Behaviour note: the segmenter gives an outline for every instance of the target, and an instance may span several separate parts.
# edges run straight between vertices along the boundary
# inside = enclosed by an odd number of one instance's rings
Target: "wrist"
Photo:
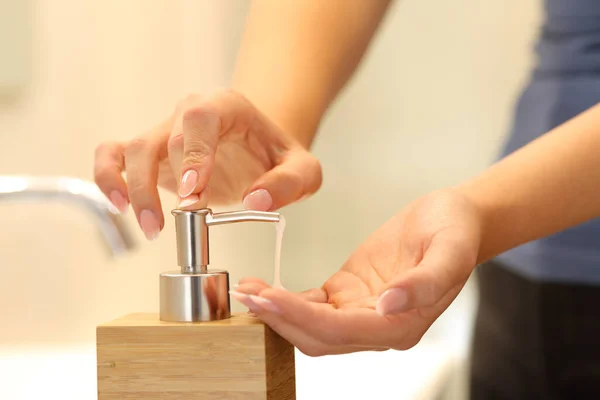
[[[474,212],[478,221],[480,229],[480,238],[477,264],[487,261],[507,249],[508,244],[503,240],[507,237],[502,231],[502,227],[505,226],[509,219],[502,211],[498,204],[495,204],[492,198],[489,198],[476,181],[470,181],[456,187],[455,190],[467,201]],[[498,224],[498,218],[506,222],[505,224]]]

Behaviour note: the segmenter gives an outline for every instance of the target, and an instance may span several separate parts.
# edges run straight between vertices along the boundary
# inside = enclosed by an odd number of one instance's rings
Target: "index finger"
[[[235,290],[241,293],[252,295],[259,295],[263,290],[271,288],[271,285],[259,278],[249,277],[245,277],[240,280],[238,285],[234,287]],[[326,303],[328,300],[328,296],[325,290],[321,288],[312,288],[299,292],[294,292],[294,294],[305,300],[320,303]]]
[[[173,134],[169,142],[169,157],[181,157],[181,165],[173,166],[173,170],[180,175],[180,184],[178,193],[181,199],[200,194],[206,187],[210,178],[215,161],[215,155],[220,137],[232,130],[242,135],[249,129],[254,120],[256,110],[244,97],[231,91],[220,91],[206,99],[194,98],[187,100],[178,113]],[[177,149],[183,147],[183,155],[177,155]]]

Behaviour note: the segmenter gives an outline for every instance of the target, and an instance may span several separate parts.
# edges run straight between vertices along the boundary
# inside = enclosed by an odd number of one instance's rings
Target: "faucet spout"
[[[102,234],[104,241],[114,257],[132,250],[136,245],[123,219],[116,208],[106,198],[94,183],[70,177],[42,177],[20,176],[0,176],[0,201],[29,202],[55,201],[66,202],[78,205],[96,217],[96,223]]]

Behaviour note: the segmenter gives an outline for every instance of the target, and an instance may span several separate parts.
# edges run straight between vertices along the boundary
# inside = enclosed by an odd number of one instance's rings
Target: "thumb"
[[[317,191],[322,184],[322,173],[319,161],[308,152],[302,149],[296,149],[289,152],[285,155],[281,163],[258,178],[246,191],[243,202],[245,208],[250,210],[265,211],[275,210],[294,202]]]
[[[381,315],[393,315],[418,308],[432,306],[445,297],[455,287],[464,285],[476,263],[476,252],[470,251],[470,247],[462,245],[454,240],[440,240],[436,238],[429,246],[421,262],[416,266],[403,273],[391,283],[379,298],[375,310]]]

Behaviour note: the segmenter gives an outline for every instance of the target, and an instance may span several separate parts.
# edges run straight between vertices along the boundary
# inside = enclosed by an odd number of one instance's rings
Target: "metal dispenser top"
[[[160,275],[160,319],[164,321],[182,322],[208,321],[228,318],[230,314],[229,289],[229,275],[227,271],[209,269],[209,227],[215,225],[242,222],[278,222],[281,214],[272,212],[246,211],[225,212],[213,214],[211,209],[203,209],[192,211],[174,210],[177,246],[177,257],[180,270],[167,272]]]

